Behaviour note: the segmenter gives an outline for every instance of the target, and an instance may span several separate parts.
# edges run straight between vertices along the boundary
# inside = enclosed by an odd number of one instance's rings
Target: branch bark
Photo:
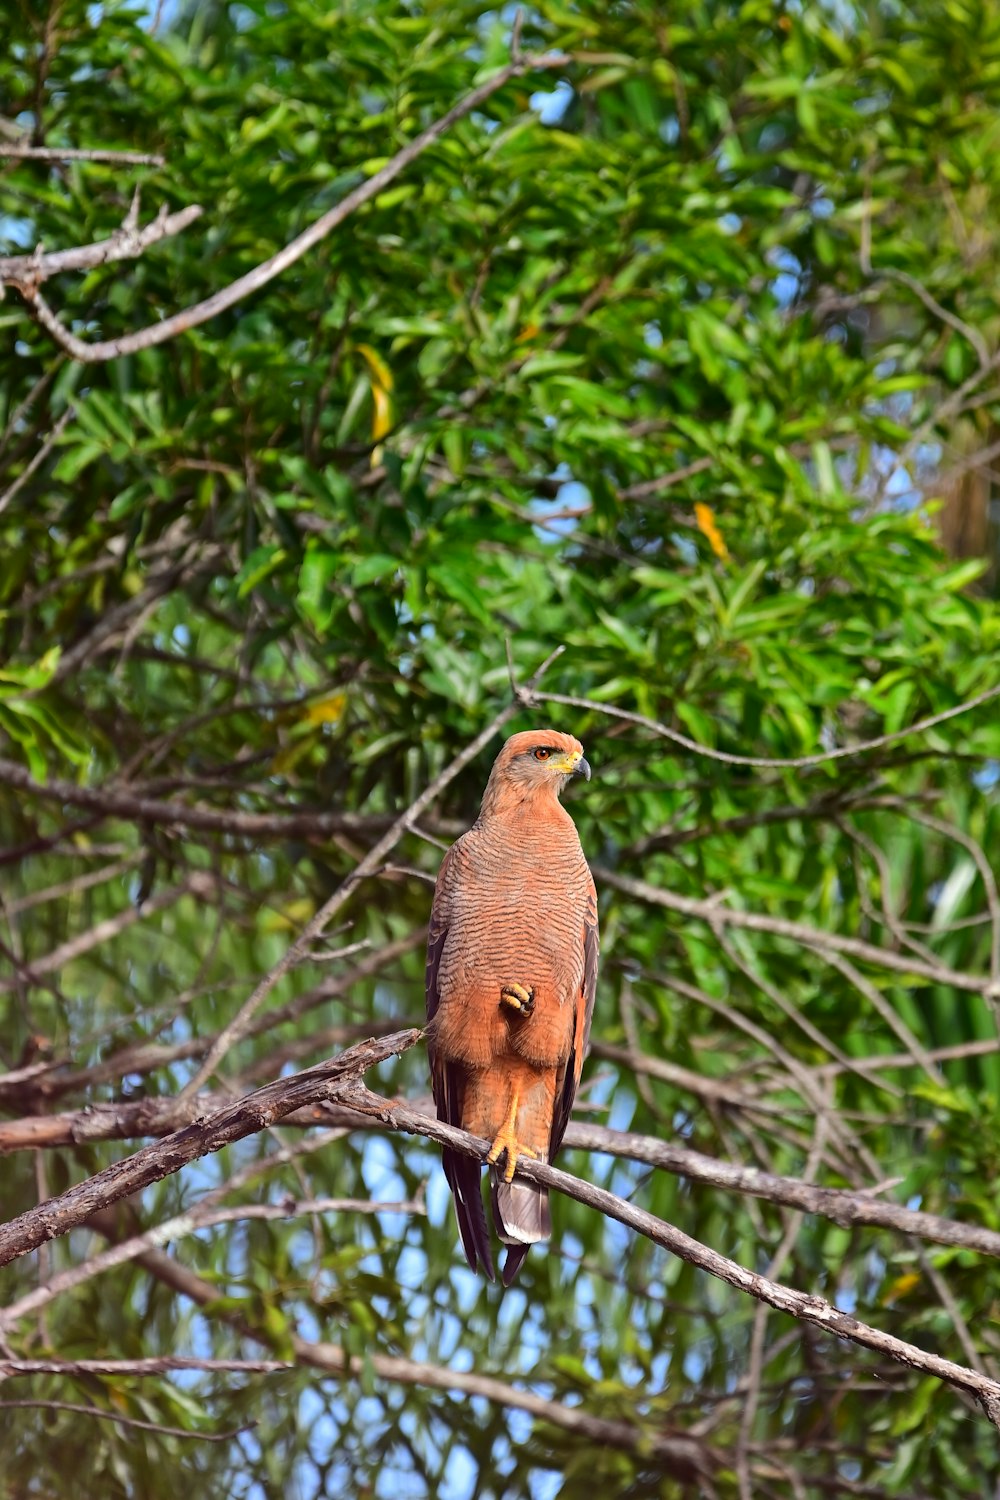
[[[153,245],[164,239],[181,233],[202,215],[203,209],[196,204],[169,214],[164,206],[156,217],[142,229],[132,225],[128,219],[106,239],[56,252],[43,252],[40,248],[32,253],[0,258],[0,283],[14,286],[29,303],[41,282],[63,273],[86,270],[125,259],[137,258]]]
[[[300,811],[280,814],[259,814],[158,799],[112,788],[82,786],[63,779],[51,778],[43,783],[36,780],[24,766],[0,757],[0,782],[36,798],[95,811],[109,818],[118,818],[250,838],[261,837],[293,838],[307,836],[321,837],[335,832],[366,832],[386,826],[386,817],[305,808]]]
[[[421,1034],[414,1030],[360,1044],[318,1067],[268,1085],[148,1147],[0,1228],[0,1266],[85,1223],[90,1216],[227,1144],[320,1103],[338,1103],[395,1130],[426,1137],[484,1161],[490,1144],[409,1107],[377,1096],[360,1083],[360,1075],[371,1066],[412,1046]],[[921,1349],[847,1315],[822,1298],[792,1289],[743,1267],[645,1211],[607,1191],[543,1163],[522,1160],[517,1169],[524,1176],[563,1193],[634,1230],[689,1263],[779,1311],[946,1382],[975,1397],[994,1426],[1000,1427],[1000,1384],[981,1373]],[[902,1223],[902,1211],[856,1194],[843,1194],[716,1162],[706,1168],[693,1153],[635,1137],[624,1154],[678,1170],[703,1168],[704,1179],[776,1199],[808,1210],[844,1216],[849,1223],[870,1221],[888,1207],[895,1227],[920,1233],[913,1223]],[[592,1149],[605,1149],[615,1134],[594,1127],[572,1126],[566,1141]],[[335,1351],[336,1369],[353,1368],[342,1351]]]
[[[84,1223],[90,1215],[174,1173],[187,1164],[278,1122],[297,1109],[335,1098],[346,1084],[374,1065],[406,1050],[419,1039],[420,1032],[411,1030],[363,1042],[316,1067],[269,1084],[156,1143],[123,1160],[0,1227],[0,1267]]]
[[[376,197],[458,121],[482,105],[512,79],[528,73],[566,66],[571,59],[559,51],[517,58],[459,100],[447,113],[428,127],[381,168],[273,256],[207,299],[155,324],[122,337],[89,344],[67,331],[36,290],[39,278],[26,269],[13,283],[56,343],[81,362],[98,363],[159,345],[210,320],[274,280],[366,203]],[[33,256],[15,258],[31,263]],[[0,279],[5,273],[0,261]]]
[[[1000,1259],[1000,1231],[896,1204],[867,1192],[806,1184],[803,1180],[727,1161],[650,1136],[574,1121],[567,1127],[564,1146],[639,1162],[712,1188],[744,1194],[831,1220],[842,1226],[886,1229],[934,1243],[953,1245]],[[183,1101],[174,1096],[97,1104],[63,1114],[42,1114],[0,1123],[0,1155],[20,1150],[38,1150],[88,1142],[161,1137],[206,1118],[232,1102],[225,1094],[201,1094]],[[283,1118],[283,1125],[296,1128],[337,1127],[349,1130],[385,1128],[385,1122],[332,1100],[299,1108]],[[433,1102],[428,1098],[409,1101],[408,1107],[424,1118],[433,1119]]]
[[[654,904],[706,923],[711,927],[731,926],[766,933],[798,943],[804,947],[847,955],[888,970],[980,995],[989,1000],[1000,999],[1000,986],[990,978],[966,974],[941,964],[931,964],[912,955],[902,954],[847,935],[813,927],[787,919],[725,906],[720,900],[687,897],[596,864],[592,869],[597,880],[639,901]]]
[[[704,1245],[664,1221],[609,1192],[544,1163],[520,1159],[516,1171],[524,1177],[562,1193],[639,1233],[684,1261],[783,1313],[907,1366],[933,1376],[974,1397],[994,1427],[1000,1430],[1000,1382],[899,1339],[840,1311],[825,1299],[792,1289],[748,1269]],[[356,1109],[376,1115],[391,1128],[427,1137],[484,1162],[491,1144],[376,1095],[359,1082],[345,1087],[340,1094],[341,1101]]]

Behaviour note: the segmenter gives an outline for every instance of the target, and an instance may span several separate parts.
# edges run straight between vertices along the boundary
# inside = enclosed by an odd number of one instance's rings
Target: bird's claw
[[[517,983],[504,984],[501,990],[501,1004],[505,1004],[525,1017],[532,1015],[535,1003],[535,992],[533,987],[525,987]]]
[[[507,1159],[503,1174],[504,1180],[509,1183],[513,1178],[517,1163],[521,1156],[537,1160],[537,1153],[532,1149],[518,1142],[515,1136],[512,1123],[508,1120],[497,1134],[487,1156],[487,1163],[495,1164],[502,1153],[506,1152]]]

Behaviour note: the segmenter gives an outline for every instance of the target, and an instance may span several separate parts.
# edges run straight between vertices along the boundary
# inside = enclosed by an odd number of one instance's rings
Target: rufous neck
[[[480,813],[480,820],[505,819],[512,820],[531,819],[543,822],[558,820],[565,815],[554,787],[550,785],[540,787],[522,786],[491,777],[485,790]]]

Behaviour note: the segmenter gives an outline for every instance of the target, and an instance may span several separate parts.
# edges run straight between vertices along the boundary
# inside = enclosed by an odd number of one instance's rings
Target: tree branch
[[[28,1409],[32,1408],[66,1412],[114,1422],[122,1426],[181,1439],[214,1442],[227,1442],[241,1433],[251,1430],[257,1425],[255,1419],[229,1430],[215,1433],[196,1431],[129,1417],[120,1413],[85,1404],[45,1399],[9,1400],[0,1400],[0,1410]]]
[[[162,155],[104,148],[60,148],[42,147],[12,142],[0,144],[0,158],[12,158],[51,163],[66,161],[77,161],[164,167],[167,161]]]
[[[70,419],[75,415],[75,408],[70,404],[61,415],[49,434],[25,467],[0,497],[0,515],[5,511],[24,485],[41,466],[48,455],[57,444]]]
[[[476,109],[512,79],[531,72],[566,66],[570,59],[559,51],[517,58],[468,93],[363,183],[273,256],[207,299],[155,324],[119,338],[88,344],[65,329],[37,291],[38,278],[26,267],[14,284],[53,339],[75,359],[90,363],[101,362],[153,347],[204,323],[268,284],[292,265],[366,203],[372,200],[458,121]],[[30,264],[32,256],[12,258]],[[4,276],[4,263],[0,260],[0,279]],[[69,250],[64,255],[80,254]]]
[[[1000,1231],[889,1202],[868,1192],[810,1185],[799,1179],[724,1160],[650,1136],[573,1120],[566,1130],[565,1147],[636,1161],[721,1191],[740,1193],[828,1219],[842,1226],[886,1229],[935,1243],[952,1245],[1000,1259]],[[201,1094],[183,1101],[174,1096],[97,1104],[61,1114],[43,1114],[0,1123],[0,1155],[90,1142],[162,1137],[212,1115],[232,1102],[225,1094]],[[387,1123],[334,1100],[300,1107],[282,1119],[287,1128],[337,1127],[351,1131],[385,1128]],[[408,1107],[424,1118],[433,1119],[433,1101],[429,1098],[408,1101]]]
[[[918,1348],[840,1311],[825,1299],[789,1288],[743,1267],[645,1211],[607,1191],[545,1164],[520,1158],[516,1172],[527,1179],[556,1190],[632,1229],[681,1259],[779,1311],[950,1384],[975,1397],[994,1427],[1000,1430],[1000,1383],[964,1366]],[[490,1143],[373,1094],[358,1081],[341,1090],[341,1101],[378,1117],[392,1128],[427,1137],[485,1162]]]
[[[194,1160],[309,1107],[328,1102],[341,1103],[396,1130],[421,1135],[484,1161],[489,1143],[369,1091],[358,1079],[368,1067],[413,1045],[420,1033],[412,1031],[361,1044],[315,1068],[269,1085],[170,1136],[23,1215],[0,1230],[0,1266],[85,1222],[92,1214],[174,1172]],[[682,1259],[780,1311],[947,1382],[976,1397],[994,1426],[1000,1427],[1000,1384],[977,1372],[920,1349],[838,1310],[824,1299],[791,1289],[745,1268],[617,1196],[542,1163],[523,1161],[518,1168],[522,1175],[565,1194],[634,1230]],[[713,1162],[703,1178],[815,1211],[844,1216],[847,1222],[871,1222],[873,1216],[892,1217],[892,1227],[920,1231],[934,1226],[934,1216],[918,1215],[852,1195]],[[629,1140],[626,1154],[677,1170],[699,1168],[698,1154],[637,1138]],[[571,1125],[566,1141],[592,1149],[605,1149],[616,1133]],[[343,1351],[313,1345],[314,1358],[342,1371],[354,1368]],[[389,1361],[384,1372],[390,1377],[388,1364],[421,1372],[420,1383],[439,1383],[452,1375],[405,1361]]]
[[[98,923],[92,928],[75,936],[48,953],[30,962],[25,968],[30,977],[55,973],[63,966],[104,943],[109,941],[130,927],[173,905],[188,893],[205,899],[215,892],[216,882],[204,872],[196,872],[174,886],[163,890],[139,906],[127,906],[114,915]],[[15,987],[18,981],[9,977],[0,977],[0,993]]]
[[[426,1214],[425,1204],[417,1200],[379,1201],[355,1199],[321,1198],[295,1199],[287,1194],[281,1203],[254,1203],[219,1207],[217,1200],[222,1190],[216,1189],[205,1201],[136,1235],[118,1242],[95,1256],[49,1276],[41,1285],[0,1311],[0,1335],[14,1327],[17,1321],[48,1305],[58,1297],[108,1270],[142,1257],[145,1253],[207,1228],[223,1224],[250,1221],[276,1221],[308,1215],[347,1213],[360,1214],[396,1213],[405,1214]]]
[[[164,206],[158,215],[141,230],[127,220],[106,239],[56,252],[43,252],[41,248],[31,253],[0,258],[0,283],[14,286],[29,303],[33,301],[40,284],[51,277],[69,272],[86,270],[125,259],[137,258],[153,245],[186,229],[202,215],[203,209],[197,205],[192,205],[170,214]],[[57,323],[62,340],[74,339]]]
[[[695,754],[719,763],[759,769],[805,769],[871,752],[899,742],[960,716],[1000,697],[1000,685],[996,685],[951,708],[932,715],[900,730],[851,745],[804,756],[787,758],[779,757],[748,756],[717,750],[693,740],[682,733],[646,716],[592,700],[566,695],[540,692],[536,695],[539,702],[550,702],[591,711],[637,725]]]
[[[765,933],[792,941],[821,952],[825,950],[851,956],[884,969],[981,995],[987,999],[1000,998],[1000,986],[990,978],[969,975],[940,964],[931,964],[914,956],[879,947],[851,936],[816,928],[791,920],[725,906],[720,900],[691,898],[594,864],[593,873],[599,881],[639,901],[651,903],[707,923],[711,927],[732,926]]]
[[[629,1422],[598,1417],[581,1408],[569,1406],[476,1372],[459,1372],[436,1365],[374,1353],[361,1360],[328,1343],[313,1344],[293,1332],[291,1340],[295,1361],[281,1368],[311,1367],[357,1377],[364,1375],[366,1367],[387,1381],[483,1397],[501,1407],[523,1410],[534,1417],[597,1443],[631,1452],[647,1452],[685,1475],[701,1475],[719,1466],[720,1457],[699,1437],[667,1434],[658,1425],[655,1431]],[[236,1330],[242,1337],[268,1346],[267,1332],[248,1321],[241,1311],[219,1308],[217,1288],[161,1249],[150,1249],[138,1257],[139,1263],[152,1275]],[[104,1211],[90,1225],[109,1238],[118,1239],[113,1216]],[[0,1359],[0,1379],[5,1369]]]
[[[342,1087],[374,1065],[408,1049],[420,1038],[420,1031],[411,1030],[364,1042],[315,1067],[269,1084],[133,1155],[0,1227],[0,1266],[83,1224],[91,1214],[174,1173],[187,1164],[272,1125],[299,1108],[336,1098]]]
[[[306,808],[299,811],[279,814],[260,814],[157,799],[111,788],[88,787],[55,777],[40,783],[21,764],[0,758],[0,783],[40,799],[97,811],[107,817],[181,827],[204,832],[218,832],[233,836],[293,838],[343,832],[365,832],[386,825],[386,817]]]
[[[31,1108],[38,1100],[46,1102],[97,1084],[117,1082],[127,1075],[143,1076],[181,1061],[204,1056],[218,1033],[210,1033],[167,1044],[144,1041],[129,1044],[89,1066],[67,1073],[65,1059],[45,1060],[0,1074],[0,1101],[7,1101],[8,1107]],[[418,928],[369,953],[355,966],[298,995],[252,1022],[245,1033],[247,1037],[262,1035],[349,991],[353,986],[382,971],[390,963],[421,945],[426,937],[426,928]],[[328,1027],[310,1035],[314,1050],[363,1039],[370,1022],[359,1022]],[[288,1047],[269,1050],[270,1073],[293,1058]]]

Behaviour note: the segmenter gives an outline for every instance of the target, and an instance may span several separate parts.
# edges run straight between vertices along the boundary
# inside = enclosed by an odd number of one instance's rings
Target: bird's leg
[[[512,1180],[519,1156],[526,1156],[534,1159],[538,1155],[535,1151],[517,1141],[515,1130],[516,1115],[519,1102],[519,1093],[516,1086],[512,1089],[510,1106],[504,1122],[494,1140],[487,1157],[488,1163],[493,1164],[498,1160],[502,1152],[506,1151],[507,1159],[504,1171],[504,1179],[507,1183]]]
[[[509,1006],[514,1010],[524,1016],[530,1016],[533,1012],[535,1001],[535,993],[533,987],[525,987],[517,983],[507,983],[501,989],[501,1004]]]

